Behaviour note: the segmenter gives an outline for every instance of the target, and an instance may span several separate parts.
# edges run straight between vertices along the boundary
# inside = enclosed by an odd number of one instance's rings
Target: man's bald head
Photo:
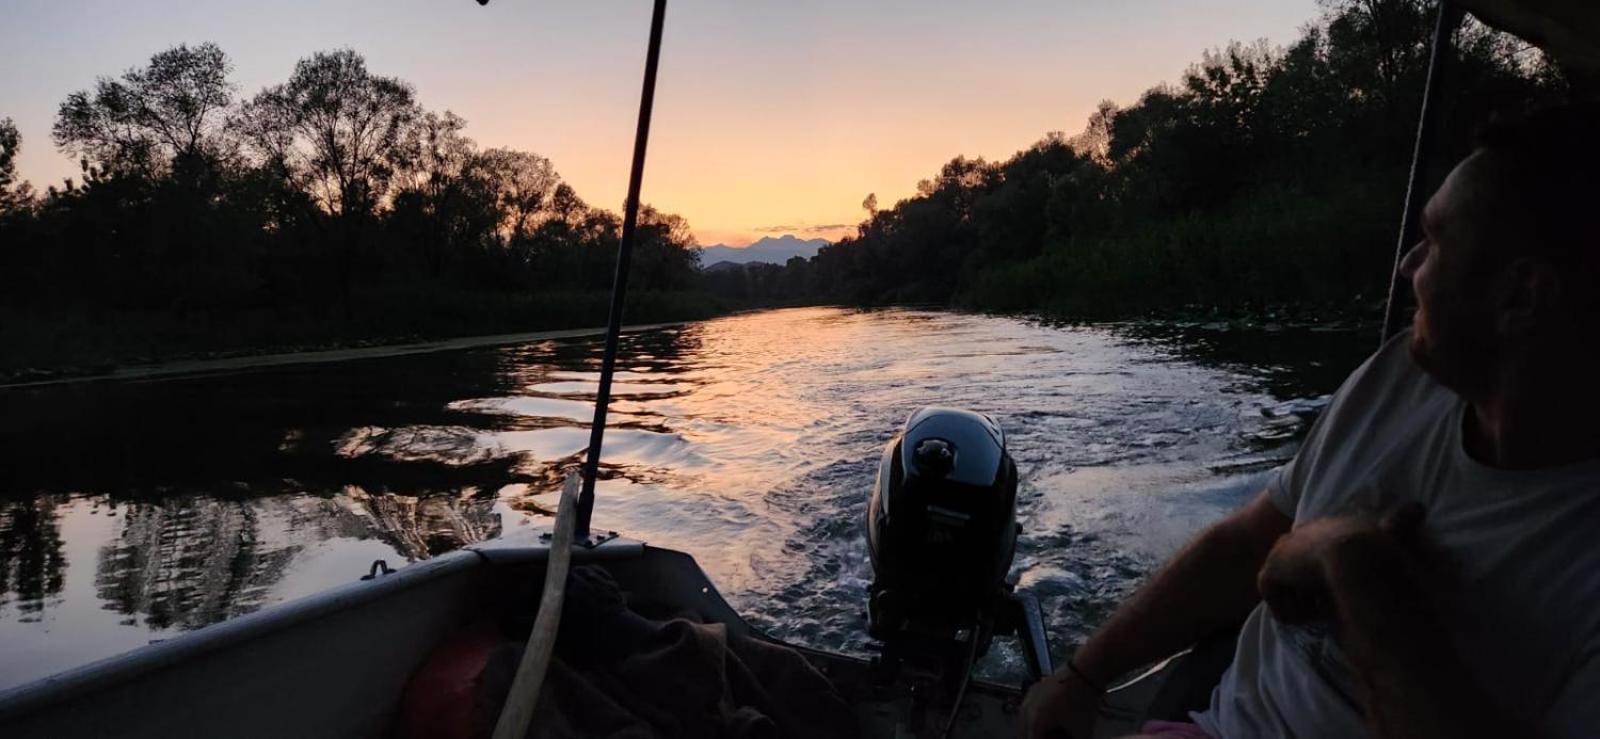
[[[1472,208],[1468,216],[1471,227],[1479,230],[1482,238],[1473,239],[1482,270],[1503,271],[1521,258],[1550,263],[1560,280],[1560,304],[1574,313],[1571,317],[1592,326],[1600,326],[1600,106],[1592,103],[1543,110],[1516,122],[1491,125],[1480,137],[1470,184]]]
[[[1517,123],[1490,128],[1478,148],[1453,170],[1422,213],[1423,238],[1401,263],[1402,272],[1412,283],[1417,301],[1411,350],[1418,363],[1439,381],[1470,398],[1484,398],[1501,391],[1507,376],[1528,367],[1584,373],[1595,368],[1590,339],[1600,327],[1600,244],[1596,227],[1600,204],[1600,107],[1576,106],[1543,111]]]

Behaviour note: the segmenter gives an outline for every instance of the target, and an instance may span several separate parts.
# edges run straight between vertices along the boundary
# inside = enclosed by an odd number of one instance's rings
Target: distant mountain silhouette
[[[810,259],[821,247],[830,243],[824,239],[801,239],[792,235],[784,235],[780,237],[765,237],[744,248],[726,246],[721,244],[703,247],[701,265],[715,265],[720,262],[743,264],[763,262],[780,265],[784,264],[791,258],[797,256]]]

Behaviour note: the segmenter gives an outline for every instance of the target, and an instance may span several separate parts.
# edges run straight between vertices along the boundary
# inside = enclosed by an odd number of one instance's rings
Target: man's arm
[[[1261,599],[1255,583],[1257,575],[1275,541],[1290,530],[1293,520],[1278,510],[1265,492],[1241,509],[1203,531],[1132,595],[1074,655],[1075,666],[1102,685],[1129,671],[1171,655],[1220,630],[1240,624]]]
[[[1292,519],[1279,511],[1265,492],[1240,509],[1202,532],[1120,606],[1073,657],[1072,664],[1100,687],[1126,672],[1168,656],[1217,631],[1238,624],[1260,600],[1255,578],[1276,540],[1291,529]],[[1053,731],[1086,739],[1098,702],[1099,694],[1065,666],[1033,687],[1024,701],[1022,721],[1025,737],[1046,737]]]

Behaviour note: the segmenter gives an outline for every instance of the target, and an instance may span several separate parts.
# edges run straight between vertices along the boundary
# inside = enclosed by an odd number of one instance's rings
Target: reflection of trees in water
[[[332,539],[379,539],[410,560],[417,560],[497,536],[500,527],[491,496],[481,496],[476,488],[465,488],[459,495],[411,496],[388,493],[371,494],[353,485],[330,497],[300,495],[237,501],[206,497],[174,498],[125,504],[116,540],[101,549],[94,583],[107,609],[132,617],[141,616],[146,627],[192,629],[251,612],[267,604],[295,556],[307,545]],[[60,590],[61,557],[55,556],[55,590]],[[272,530],[282,526],[282,536]]]
[[[41,496],[35,499],[0,501],[0,610],[15,601],[17,608],[26,618],[43,610],[46,598],[58,596],[63,588],[66,561],[62,551],[63,541],[60,533],[56,509],[59,501],[58,496]]]
[[[1361,325],[1283,325],[1240,326],[1224,322],[1145,321],[1107,324],[1116,335],[1181,360],[1237,372],[1277,398],[1286,400],[1321,396],[1334,392],[1346,377],[1376,346],[1376,329]]]
[[[542,375],[550,371],[598,371],[602,362],[604,343],[599,337],[568,340],[557,340],[507,347],[498,350],[502,371],[509,375],[513,387],[541,381]],[[619,337],[618,370],[642,368],[648,371],[675,374],[684,371],[684,361],[695,356],[702,346],[704,327],[698,323],[627,333]]]
[[[494,493],[508,483],[528,484],[536,493],[560,488],[560,468],[582,459],[544,460],[516,454],[486,459],[449,446],[444,438],[407,439],[407,445],[429,453],[399,460],[379,453],[347,457],[329,453],[351,429],[458,429],[475,440],[487,431],[585,424],[565,417],[556,421],[451,410],[452,401],[515,395],[557,373],[596,373],[603,347],[599,340],[576,340],[414,357],[403,363],[356,363],[321,366],[314,372],[270,372],[139,385],[113,384],[5,397],[0,410],[23,421],[0,430],[0,437],[17,462],[0,483],[0,514],[0,607],[21,609],[22,617],[47,611],[62,592],[68,566],[77,566],[82,579],[93,582],[105,608],[152,627],[193,628],[250,612],[271,601],[291,563],[311,544],[332,539],[381,540],[406,559],[421,559],[499,535]],[[629,382],[664,384],[662,399],[696,383],[705,328],[696,324],[624,335],[619,369],[640,375]],[[109,535],[100,526],[62,531],[62,522],[75,490],[93,491],[118,508]],[[90,561],[66,562],[64,537],[109,536]],[[671,433],[645,410],[613,417],[639,431]],[[661,472],[636,465],[605,465],[602,479],[621,476],[638,482]],[[651,395],[618,399],[642,406]],[[575,400],[592,399],[592,388]],[[219,498],[215,490],[238,491]]]
[[[292,501],[291,528],[300,532],[312,526],[322,538],[347,537],[376,538],[388,544],[410,561],[423,559],[497,536],[500,530],[500,520],[493,510],[494,498],[473,487],[464,488],[455,494],[438,494],[421,497],[384,492],[375,494],[353,484],[331,498],[303,498]]]
[[[156,628],[196,628],[258,609],[266,600],[270,587],[278,581],[299,546],[268,546],[261,543],[259,513],[251,501],[224,501],[210,497],[130,503],[123,508],[122,524],[115,542],[101,548],[95,581],[98,592],[108,609],[131,616],[143,614],[145,625]]]

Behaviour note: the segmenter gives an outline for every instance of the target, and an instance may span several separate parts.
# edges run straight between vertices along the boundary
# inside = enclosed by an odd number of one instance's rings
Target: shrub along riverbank
[[[1009,312],[1027,311],[1094,319],[1155,315],[1178,316],[1199,312],[1236,317],[1287,311],[1303,317],[1361,318],[1382,305],[1401,207],[1399,188],[1392,187],[1352,187],[1346,192],[1263,193],[1207,214],[1197,213],[1057,245],[1030,259],[983,269],[955,295],[955,303],[963,308]]]

